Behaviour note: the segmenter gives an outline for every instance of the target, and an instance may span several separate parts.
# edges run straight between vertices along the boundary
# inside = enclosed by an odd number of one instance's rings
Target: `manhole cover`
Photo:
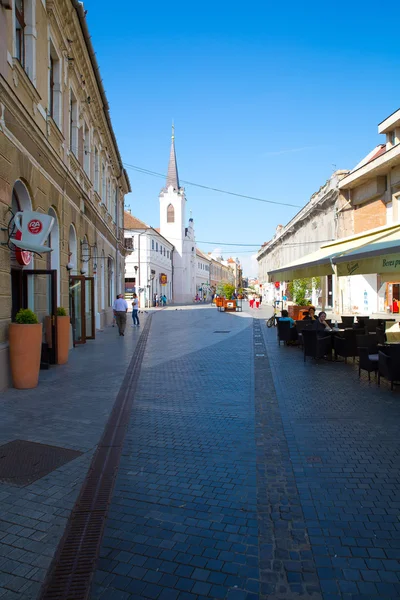
[[[82,453],[78,451],[22,440],[15,440],[4,445],[0,446],[0,481],[18,486],[25,486],[39,479],[81,455]]]
[[[215,331],[212,333],[221,334],[226,334],[231,332],[227,330],[221,330],[219,331]]]

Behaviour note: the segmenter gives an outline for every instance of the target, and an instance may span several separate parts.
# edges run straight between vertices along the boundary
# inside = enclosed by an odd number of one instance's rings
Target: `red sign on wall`
[[[43,227],[42,222],[38,219],[33,219],[28,223],[27,227],[30,233],[33,234],[39,234],[42,230]]]
[[[30,264],[32,257],[32,256],[31,252],[20,249],[16,247],[15,250],[15,255],[17,262],[21,265],[26,266]],[[22,239],[22,235],[21,231],[17,230],[15,234],[15,238],[16,240],[20,240]]]
[[[275,284],[274,284],[276,289],[279,289],[280,287],[280,282],[275,282]]]

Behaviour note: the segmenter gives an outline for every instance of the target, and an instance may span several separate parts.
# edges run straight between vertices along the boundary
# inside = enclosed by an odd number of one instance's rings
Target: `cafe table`
[[[400,342],[400,322],[396,322],[391,325],[391,326],[387,328],[385,332],[386,334],[386,338],[388,343]]]

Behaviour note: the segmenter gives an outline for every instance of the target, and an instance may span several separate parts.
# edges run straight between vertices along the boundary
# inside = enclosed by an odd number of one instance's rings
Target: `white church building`
[[[160,234],[174,246],[173,259],[173,303],[185,303],[192,302],[196,294],[196,247],[193,218],[186,221],[186,199],[184,187],[180,187],[175,149],[175,138],[173,130],[168,170],[166,181],[166,186],[162,189],[159,197],[160,207]]]
[[[184,188],[180,186],[176,159],[174,131],[173,131],[168,169],[165,187],[161,190],[159,198],[160,220],[160,227],[156,230],[129,214],[125,213],[125,231],[126,247],[132,251],[126,258],[125,269],[125,287],[127,293],[134,290],[138,293],[142,305],[146,306],[155,293],[165,293],[169,302],[180,304],[193,302],[196,295],[196,247],[193,218],[186,221],[186,198]],[[164,279],[167,284],[157,287]]]

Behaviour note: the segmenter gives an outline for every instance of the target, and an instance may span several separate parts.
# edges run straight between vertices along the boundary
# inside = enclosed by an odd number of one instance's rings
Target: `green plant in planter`
[[[66,311],[64,307],[58,307],[57,310],[57,316],[67,316],[67,315]]]
[[[293,280],[289,285],[289,292],[292,297],[294,302],[299,306],[305,306],[307,303],[307,298],[309,295],[309,291],[312,287],[312,283],[311,279],[307,278]]]
[[[28,309],[20,309],[16,315],[15,322],[19,324],[39,324],[39,322],[37,316],[32,310]]]

